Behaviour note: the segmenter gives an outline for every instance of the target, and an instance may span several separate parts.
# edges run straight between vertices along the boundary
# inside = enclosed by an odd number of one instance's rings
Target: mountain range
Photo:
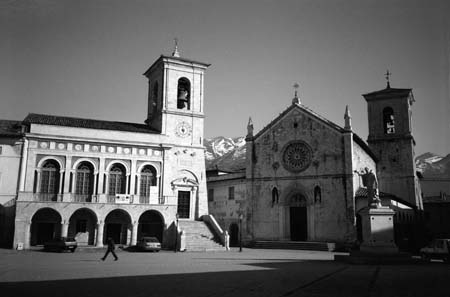
[[[226,137],[220,136],[215,138],[205,139],[204,143],[206,148],[205,154],[206,160],[206,166],[207,170],[217,169],[227,172],[233,172],[241,170],[245,168],[245,158],[246,152],[245,137],[228,138]],[[428,152],[416,157],[415,162],[417,171],[421,172],[424,177],[450,177],[450,154],[444,157]]]

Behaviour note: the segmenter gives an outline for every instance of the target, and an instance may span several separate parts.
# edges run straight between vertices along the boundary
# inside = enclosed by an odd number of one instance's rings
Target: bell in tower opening
[[[188,79],[184,78],[180,78],[178,81],[178,85],[177,104],[177,108],[180,109],[185,109],[189,110],[190,108],[190,96],[189,92],[190,88],[190,83]]]

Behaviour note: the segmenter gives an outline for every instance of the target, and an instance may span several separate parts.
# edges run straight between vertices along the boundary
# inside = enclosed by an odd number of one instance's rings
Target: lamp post
[[[242,252],[242,223],[243,215],[241,212],[239,215],[239,252]]]
[[[176,218],[175,234],[175,245],[174,250],[175,254],[177,252],[178,238],[178,225],[179,215],[177,212],[175,216]]]

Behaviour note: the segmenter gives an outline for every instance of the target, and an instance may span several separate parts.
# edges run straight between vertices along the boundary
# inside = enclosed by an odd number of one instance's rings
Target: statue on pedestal
[[[358,175],[362,177],[363,185],[367,188],[368,206],[371,208],[376,208],[381,206],[381,201],[379,197],[378,184],[378,182],[375,174],[367,167],[365,167],[365,171],[363,171],[359,172],[355,171]]]

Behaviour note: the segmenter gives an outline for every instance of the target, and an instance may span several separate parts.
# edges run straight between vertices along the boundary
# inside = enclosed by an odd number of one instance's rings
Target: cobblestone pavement
[[[433,296],[446,297],[450,296],[450,265],[438,262],[404,265],[352,265],[333,261],[333,253],[323,252],[245,249],[241,254],[236,249],[229,252],[179,253],[164,251],[157,253],[134,253],[118,251],[119,260],[114,262],[111,256],[104,262],[99,259],[104,255],[102,251],[66,253],[48,253],[40,251],[24,251],[0,250],[0,296],[52,296],[63,297],[106,296],[110,297],[159,296],[163,297],[206,296],[216,297],[229,296],[263,297],[268,296],[346,296],[394,296]]]

